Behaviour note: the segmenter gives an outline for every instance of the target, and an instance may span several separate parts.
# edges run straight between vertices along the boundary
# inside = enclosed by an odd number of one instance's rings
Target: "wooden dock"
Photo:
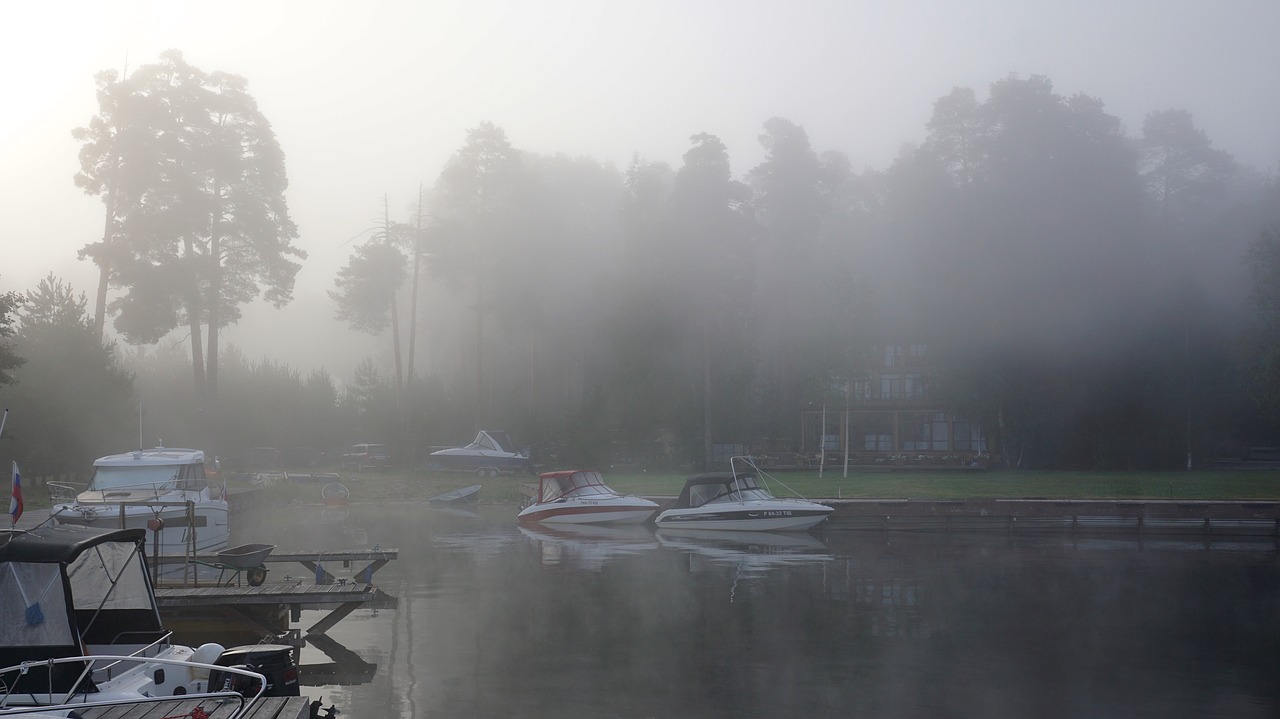
[[[315,550],[288,550],[269,554],[264,561],[269,564],[296,563],[308,569],[303,578],[290,578],[284,581],[269,581],[257,586],[245,586],[236,575],[234,584],[227,582],[181,586],[156,586],[157,602],[162,612],[180,617],[195,614],[215,614],[242,625],[253,631],[277,636],[291,631],[287,622],[282,626],[271,619],[287,608],[289,620],[298,621],[302,610],[329,610],[323,618],[304,631],[309,634],[322,634],[357,608],[394,608],[396,599],[382,591],[374,582],[376,572],[398,556],[398,549],[376,547],[371,549]],[[338,576],[334,571],[340,566],[348,569],[360,562],[365,563],[349,577]],[[217,557],[197,557],[201,564],[217,565]],[[180,558],[165,558],[167,562],[184,561]],[[312,576],[315,584],[306,583]]]
[[[273,626],[263,620],[263,615],[249,610],[255,608],[290,607],[292,619],[298,619],[301,609],[315,607],[330,607],[330,611],[318,622],[306,629],[306,633],[323,633],[360,606],[377,598],[379,590],[373,585],[347,583],[323,585],[305,585],[300,580],[291,583],[250,586],[220,587],[213,586],[157,588],[155,593],[158,605],[162,612],[180,612],[184,610],[202,609],[220,612],[229,620],[247,625],[266,634],[276,635],[287,632],[289,628]]]
[[[195,716],[202,716],[211,719],[225,719],[233,714],[239,706],[238,702],[206,699],[201,700],[173,698],[166,698],[130,703],[114,703],[109,706],[91,706],[74,708],[74,715],[83,719],[188,719]],[[264,697],[251,704],[238,719],[308,719],[311,714],[311,700],[304,696],[290,697]]]

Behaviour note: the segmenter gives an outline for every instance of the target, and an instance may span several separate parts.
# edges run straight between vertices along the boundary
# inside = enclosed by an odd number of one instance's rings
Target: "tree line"
[[[905,148],[888,168],[857,170],[843,153],[814,149],[801,125],[777,116],[762,125],[763,162],[735,173],[728,149],[713,133],[694,133],[678,168],[636,156],[625,169],[587,158],[522,152],[492,123],[479,124],[410,207],[394,210],[384,198],[378,230],[360,243],[333,281],[334,318],[379,338],[384,347],[342,382],[321,371],[306,377],[268,358],[255,362],[218,345],[216,334],[255,298],[286,303],[303,253],[286,209],[283,155],[241,78],[200,72],[171,52],[125,79],[99,75],[99,114],[81,131],[82,188],[104,199],[104,238],[82,250],[103,272],[94,314],[53,276],[25,296],[7,295],[0,374],[17,394],[37,385],[34,339],[45,315],[103,347],[79,377],[107,395],[85,408],[117,431],[142,394],[162,424],[219,447],[336,445],[355,440],[388,441],[408,463],[428,445],[465,441],[476,428],[505,428],[559,462],[607,463],[619,454],[705,467],[713,444],[798,439],[801,412],[825,401],[835,406],[874,369],[884,344],[921,344],[930,348],[929,394],[985,429],[1008,464],[1049,468],[1171,468],[1275,437],[1279,389],[1280,189],[1275,181],[1218,150],[1186,110],[1154,110],[1134,135],[1094,97],[1058,95],[1048,78],[1008,76],[991,84],[985,96],[961,87],[936,101],[922,142]],[[187,358],[101,344],[107,315],[126,343],[154,343],[180,326],[187,332]]]

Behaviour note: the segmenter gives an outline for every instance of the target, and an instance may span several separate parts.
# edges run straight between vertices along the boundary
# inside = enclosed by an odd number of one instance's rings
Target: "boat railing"
[[[770,481],[775,482],[783,487],[797,498],[804,499],[803,495],[790,487],[779,479],[760,468],[756,464],[753,457],[749,456],[734,456],[730,458],[730,467],[735,479],[741,474],[748,474],[745,470],[740,472],[735,463],[740,463],[754,471],[752,472],[765,486],[761,488],[773,495],[774,493],[766,487]]]
[[[46,487],[48,491],[51,502],[56,503],[60,503],[74,501],[77,495],[85,489],[86,484],[54,482],[46,482]]]
[[[160,636],[126,655],[117,656],[127,656],[137,661],[148,660],[158,657],[162,649],[170,644],[171,632],[165,631]],[[127,643],[123,640],[131,635],[153,634],[156,632],[128,631],[117,634],[109,644],[114,645],[123,645]],[[108,663],[94,668],[94,672],[101,672],[107,680],[114,676],[114,670],[121,662]]]
[[[99,706],[115,706],[153,701],[171,700],[179,697],[184,700],[216,699],[237,701],[240,705],[230,716],[240,716],[246,708],[260,698],[266,687],[266,677],[261,673],[241,668],[177,659],[115,655],[81,655],[24,662],[20,664],[0,669],[0,686],[3,690],[0,700],[0,716],[29,713],[54,709],[77,709]],[[257,688],[251,697],[235,691],[222,691],[165,696],[118,698],[109,701],[93,702],[77,702],[72,699],[83,691],[78,688],[84,686],[99,662],[107,662],[108,667],[124,662],[177,666],[246,677],[254,682]],[[48,668],[51,677],[55,665],[82,663],[84,667],[75,681],[66,692],[49,693],[49,703],[33,707],[29,705],[10,707],[8,703],[20,678],[35,669]],[[21,696],[31,697],[30,690],[23,690]],[[11,674],[15,675],[12,681],[4,679]],[[55,700],[56,695],[61,695],[61,700]]]

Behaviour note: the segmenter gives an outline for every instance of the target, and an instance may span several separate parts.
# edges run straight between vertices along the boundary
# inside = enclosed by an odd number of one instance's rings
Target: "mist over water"
[[[516,525],[514,507],[482,506],[473,512],[441,512],[421,503],[389,506],[354,505],[346,519],[320,520],[320,507],[295,507],[276,515],[276,522],[247,524],[233,541],[270,541],[291,548],[397,547],[400,557],[379,571],[374,580],[400,602],[395,610],[358,610],[329,631],[329,637],[378,667],[369,683],[353,686],[305,686],[304,693],[335,704],[349,716],[701,717],[946,716],[1274,716],[1280,708],[1275,610],[1280,591],[1275,541],[1173,541],[1067,535],[928,534],[827,531],[824,535],[680,537],[643,528],[572,533]],[[329,661],[311,646],[303,651],[303,664]],[[306,611],[299,626],[311,625],[320,615]],[[340,577],[360,568],[332,568]]]

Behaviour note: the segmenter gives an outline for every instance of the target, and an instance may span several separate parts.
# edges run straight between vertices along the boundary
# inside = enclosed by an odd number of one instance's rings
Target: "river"
[[[303,666],[323,664],[348,650],[377,668],[349,686],[303,675],[303,693],[337,706],[345,719],[400,717],[1151,717],[1272,717],[1280,715],[1280,563],[1275,540],[1140,540],[1135,536],[886,533],[830,530],[818,534],[673,536],[647,528],[568,532],[518,527],[510,505],[447,511],[415,503],[323,511],[317,507],[292,507],[238,532],[236,542],[271,542],[283,549],[396,547],[400,553],[374,580],[399,601],[396,609],[359,609],[302,652]],[[329,567],[341,576],[359,568]],[[315,621],[304,611],[301,627]]]

